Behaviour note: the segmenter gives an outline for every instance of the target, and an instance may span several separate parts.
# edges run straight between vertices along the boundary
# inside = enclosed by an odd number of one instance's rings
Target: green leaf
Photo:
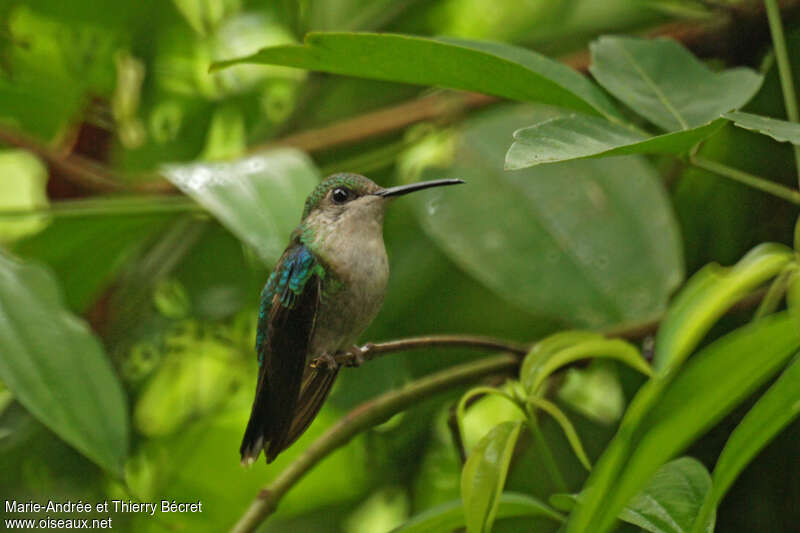
[[[653,374],[647,362],[641,355],[636,347],[623,340],[599,338],[591,340],[585,340],[556,351],[544,351],[537,349],[538,343],[531,350],[523,362],[520,377],[526,391],[529,395],[535,395],[542,384],[549,376],[559,368],[575,361],[588,358],[608,358],[620,361],[648,376]]]
[[[619,515],[620,519],[652,533],[688,533],[697,516],[705,496],[710,493],[712,485],[711,477],[703,464],[690,457],[682,457],[663,465],[638,495],[632,499]],[[702,532],[712,533],[714,528],[714,514],[706,519]]]
[[[735,125],[741,128],[764,134],[780,142],[788,142],[796,145],[800,145],[800,124],[755,114],[738,111],[734,111],[723,114],[723,118],[733,121]]]
[[[98,341],[90,332],[85,323],[64,308],[56,281],[40,266],[18,263],[0,253],[0,378],[24,407],[56,434],[100,466],[119,476],[128,451],[128,414],[124,392]]]
[[[522,426],[522,422],[504,422],[491,429],[471,452],[462,470],[461,491],[465,521],[468,533],[489,533],[494,522],[499,504],[499,497],[503,489],[513,451]]]
[[[212,70],[242,63],[256,63],[288,66],[367,78],[482,92],[515,100],[547,103],[591,114],[617,117],[618,113],[606,95],[590,81],[566,65],[526,49],[498,43],[471,41],[449,38],[429,38],[395,34],[351,33],[308,33],[303,45],[287,45],[265,48],[249,56],[212,64]]]
[[[452,531],[465,527],[465,518],[462,501],[459,499],[442,504],[418,514],[401,526],[393,530],[392,533],[420,533]],[[563,521],[564,517],[559,513],[536,498],[523,494],[507,492],[500,494],[498,501],[496,519],[541,516],[551,518],[557,521]]]
[[[592,531],[603,532],[610,529],[617,513],[663,463],[684,449],[703,432],[724,416],[774,374],[800,347],[800,335],[794,317],[782,312],[738,329],[716,341],[693,357],[683,370],[667,388],[660,400],[648,414],[640,427],[632,447],[632,452],[618,478],[610,487],[606,497],[591,522]]]
[[[713,473],[713,490],[707,494],[703,507],[704,514],[712,516],[716,507],[740,473],[771,440],[800,414],[800,358],[796,357],[792,363],[786,368],[778,379],[759,399],[732,433],[717,460]],[[695,525],[694,531],[699,533],[703,531],[701,523]]]
[[[113,215],[114,210],[123,208],[123,203],[115,200],[103,199],[92,202],[97,208],[108,209],[113,216],[88,216],[57,218],[49,226],[39,233],[16,243],[13,249],[15,253],[26,258],[33,258],[46,264],[54,271],[63,287],[65,302],[72,311],[83,312],[109,284],[131,256],[135,254],[150,237],[163,230],[173,218],[170,214],[142,215]]]
[[[411,150],[400,164],[407,171],[404,179],[463,178],[468,184],[459,188],[431,190],[409,200],[416,211],[424,229],[459,266],[498,294],[522,308],[542,316],[560,319],[570,326],[591,327],[638,321],[661,312],[683,275],[680,240],[672,211],[657,174],[644,159],[633,157],[576,161],[543,166],[511,173],[503,171],[504,136],[521,126],[552,117],[552,112],[520,106],[511,106],[484,114],[465,123],[459,133],[442,139],[439,151],[424,144]],[[413,169],[423,167],[420,176]]]
[[[488,428],[494,427],[504,422],[525,420],[526,413],[524,405],[517,400],[513,390],[514,385],[510,382],[501,388],[479,386],[471,388],[462,396],[456,407],[456,420],[461,437],[463,446],[467,449],[471,448],[485,436]],[[469,402],[469,411],[466,410]]]
[[[754,248],[732,267],[723,269],[717,265],[709,265],[695,275],[672,304],[659,329],[653,363],[654,370],[665,374],[669,373],[682,363],[706,334],[712,325],[735,303],[747,294],[778,274],[794,258],[792,250],[782,244],[766,243]]]
[[[10,242],[30,234],[34,234],[46,226],[47,220],[40,214],[34,214],[25,216],[17,215],[4,215],[3,211],[28,210],[47,207],[48,201],[46,190],[48,175],[47,167],[33,154],[24,150],[0,150],[0,176],[4,177],[0,184],[0,242]]]
[[[667,38],[649,39],[605,36],[590,44],[592,59],[590,71],[601,85],[636,112],[666,131],[688,130],[708,123],[718,118],[721,114],[743,106],[757,91],[763,78],[750,69],[738,68],[716,73],[709,69],[680,44]]]
[[[637,154],[681,154],[687,152],[694,146],[714,133],[726,122],[720,118],[708,124],[687,130],[649,137],[631,128],[597,117],[573,114],[568,116],[555,118],[514,132],[514,141],[506,154],[505,169],[515,170],[546,163],[596,157]]]
[[[563,411],[555,404],[543,398],[532,396],[527,400],[530,405],[546,412],[556,421],[561,428],[576,457],[587,470],[591,470],[591,463],[585,451],[579,436],[572,423]]]
[[[580,494],[564,493],[554,493],[549,497],[548,501],[552,507],[560,511],[566,512],[568,513],[574,509],[580,498]]]
[[[218,220],[240,239],[252,247],[266,263],[273,263],[278,259],[292,231],[300,221],[298,214],[302,212],[306,196],[320,180],[319,174],[309,159],[301,152],[290,149],[279,149],[229,162],[205,163],[195,163],[183,165],[171,165],[164,168],[164,174],[171,182],[213,214]]]
[[[570,410],[581,414],[588,419],[601,425],[611,428],[621,419],[625,409],[626,400],[617,370],[614,365],[599,359],[590,363],[585,367],[572,367],[566,370],[563,380],[558,387],[557,396],[560,404],[567,406]]]
[[[756,247],[730,269],[713,264],[694,275],[674,300],[660,326],[656,342],[656,352],[653,368],[656,374],[637,393],[627,410],[617,433],[595,466],[589,479],[582,504],[571,517],[569,533],[584,531],[597,523],[596,514],[606,511],[608,495],[634,446],[643,422],[653,407],[663,400],[662,396],[676,374],[677,370],[706,334],[713,323],[737,301],[781,271],[792,258],[792,251],[782,245],[768,243]],[[619,508],[627,502],[623,501]]]

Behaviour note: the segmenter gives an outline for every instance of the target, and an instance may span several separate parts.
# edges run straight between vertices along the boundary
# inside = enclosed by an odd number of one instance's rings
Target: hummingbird
[[[361,349],[354,344],[382,307],[389,275],[389,266],[383,238],[383,223],[386,206],[392,198],[428,188],[463,183],[457,179],[434,180],[384,189],[362,175],[341,172],[327,177],[310,194],[306,200],[300,225],[292,232],[289,244],[277,263],[261,293],[255,343],[259,369],[254,401],[240,449],[242,465],[253,464],[263,449],[268,463],[289,446],[308,428],[324,402],[339,370],[335,355],[350,352],[358,365],[363,359]],[[320,365],[308,364],[312,360],[325,362]]]

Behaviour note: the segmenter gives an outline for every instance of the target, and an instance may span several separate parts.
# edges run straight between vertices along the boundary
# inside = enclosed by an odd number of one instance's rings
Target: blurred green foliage
[[[510,172],[503,170],[514,130],[567,114],[542,102],[599,114],[637,130],[647,126],[630,109],[665,120],[664,109],[617,106],[601,87],[545,60],[582,49],[600,33],[637,33],[660,22],[722,16],[701,3],[621,0],[4,0],[0,2],[0,500],[203,501],[203,514],[113,515],[118,531],[225,530],[234,524],[267,481],[273,479],[350,408],[420,376],[480,357],[480,351],[441,349],[383,356],[358,369],[344,369],[325,407],[305,435],[268,467],[262,461],[249,470],[241,469],[237,450],[251,404],[257,367],[253,348],[257,295],[299,218],[304,197],[322,176],[323,170],[363,172],[380,184],[455,176],[469,182],[460,189],[398,201],[388,210],[384,231],[392,270],[385,306],[362,340],[378,341],[415,335],[464,332],[529,342],[570,327],[621,328],[662,316],[677,288],[706,263],[734,264],[750,247],[767,240],[791,244],[797,206],[661,155],[567,162]],[[520,401],[520,391],[513,383],[500,388],[512,401],[492,394],[470,403],[463,421],[463,443],[457,442],[453,409],[465,386],[425,401],[358,436],[319,464],[285,498],[261,531],[382,533],[416,518],[435,517],[443,527],[467,527],[469,531],[556,531],[551,506],[568,515],[588,474],[573,453],[575,443],[557,417],[561,412],[579,436],[590,462],[597,463],[644,378],[613,360],[570,369],[545,381],[538,404]],[[713,470],[729,433],[745,413],[742,406],[690,449],[705,465],[686,459],[648,462],[648,485],[619,517],[629,522],[618,531],[672,531],[652,525],[642,494],[682,513],[677,531],[688,531],[697,509],[722,496],[704,485],[720,476],[736,476],[742,455],[748,460],[795,415],[784,417],[749,449],[733,438],[725,458],[736,472]],[[796,444],[788,437],[799,432],[796,421],[746,470],[716,511],[717,531],[791,531],[800,519],[794,505],[800,491]],[[348,144],[327,144],[309,154],[275,146],[275,140],[420,96],[441,96],[443,92],[398,81],[468,88],[529,102],[464,109],[456,100],[438,118],[405,131],[380,132],[378,127]],[[701,155],[791,186],[796,182],[790,146],[730,125],[708,133]],[[736,366],[765,340],[727,351],[727,360],[714,343],[691,360],[685,379],[664,384],[665,398],[676,403],[692,396],[680,388],[699,382],[698,390],[747,378],[748,392],[779,370],[767,362],[735,372],[707,362]],[[395,40],[373,36],[340,49],[335,37],[317,37],[311,47],[299,47],[308,31],[388,31],[416,36],[425,55],[399,63]],[[282,66],[242,64],[209,73],[209,65],[270,47],[299,51],[295,64],[374,79],[316,73]],[[714,391],[699,395],[708,411],[691,412],[694,404],[656,410],[669,423],[691,425],[694,433],[734,408],[735,393],[722,409],[713,410]],[[766,60],[761,67],[765,82],[743,110],[780,119],[785,117],[776,66]],[[796,390],[796,361],[748,416],[740,434],[758,427],[758,413],[780,409]],[[788,315],[746,331],[777,331],[793,347]],[[670,77],[664,85],[683,92],[690,111],[696,86]],[[674,485],[693,479],[702,485],[688,505]],[[800,73],[800,32],[789,31],[789,55]],[[769,56],[767,41],[753,42],[746,56],[751,62]],[[85,178],[100,167],[115,185],[111,190]],[[721,337],[740,324],[739,316],[711,331]],[[476,450],[463,474],[458,447]],[[485,75],[501,56],[507,77]],[[624,102],[635,72],[617,92],[602,84]],[[328,56],[303,56],[321,43]],[[458,515],[465,494],[475,506]],[[757,87],[755,74],[738,72]]]

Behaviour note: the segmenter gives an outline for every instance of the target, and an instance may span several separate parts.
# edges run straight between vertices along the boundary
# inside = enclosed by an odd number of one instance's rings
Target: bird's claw
[[[353,345],[347,352],[351,357],[348,361],[347,366],[354,367],[358,367],[362,365],[366,360],[365,355],[369,348],[369,345],[367,345],[363,348],[357,345]]]
[[[321,369],[323,368],[332,371],[336,370],[339,366],[334,356],[328,353],[324,353],[319,356],[315,358],[310,362],[309,367],[316,369]]]

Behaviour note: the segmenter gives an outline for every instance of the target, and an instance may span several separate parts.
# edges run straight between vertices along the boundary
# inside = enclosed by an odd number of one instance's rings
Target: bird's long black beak
[[[384,197],[391,197],[404,195],[413,192],[433,187],[460,184],[465,182],[460,179],[442,179],[440,180],[434,180],[393,187],[387,189],[383,189],[373,194]]]

